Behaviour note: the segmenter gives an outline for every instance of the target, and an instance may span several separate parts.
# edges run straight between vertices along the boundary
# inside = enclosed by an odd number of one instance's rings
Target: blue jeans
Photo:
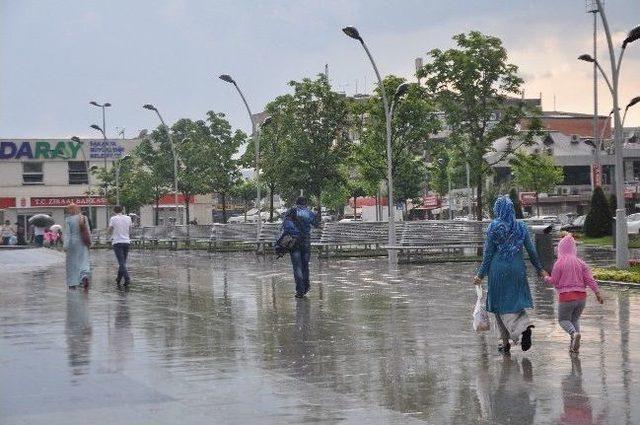
[[[119,266],[116,281],[119,285],[121,281],[124,277],[125,284],[129,284],[130,280],[126,264],[129,248],[129,243],[117,243],[113,245],[113,249],[117,259]]]
[[[309,269],[309,264],[311,253],[311,247],[309,243],[302,243],[298,249],[293,250],[290,254],[294,277],[296,285],[296,293],[303,294],[307,293],[310,288]]]
[[[43,247],[44,245],[44,235],[35,235],[34,238],[35,245],[38,247]]]

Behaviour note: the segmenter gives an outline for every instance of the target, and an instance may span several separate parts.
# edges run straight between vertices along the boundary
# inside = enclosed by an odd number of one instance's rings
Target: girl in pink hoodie
[[[571,233],[562,238],[558,245],[558,257],[550,276],[545,277],[545,281],[554,285],[559,298],[558,319],[560,326],[571,336],[571,340],[569,349],[570,353],[578,353],[581,339],[579,320],[585,306],[587,296],[586,289],[587,285],[594,293],[599,303],[603,304],[603,298],[589,268],[584,261],[578,258],[576,244]]]

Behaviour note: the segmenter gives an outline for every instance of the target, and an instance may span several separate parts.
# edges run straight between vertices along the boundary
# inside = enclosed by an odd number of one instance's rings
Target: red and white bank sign
[[[70,204],[73,203],[79,206],[102,206],[107,205],[107,200],[103,197],[31,197],[31,207],[65,207]]]
[[[530,206],[534,204],[535,202],[535,192],[520,192],[519,195],[520,203],[524,206]]]
[[[423,199],[423,206],[426,208],[431,209],[440,207],[441,203],[440,197],[431,195],[432,196],[424,196]]]

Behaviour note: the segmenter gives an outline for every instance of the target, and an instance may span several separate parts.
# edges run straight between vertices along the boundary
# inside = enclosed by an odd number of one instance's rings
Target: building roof
[[[559,166],[584,166],[592,164],[593,160],[593,151],[591,146],[585,143],[588,139],[572,136],[556,131],[550,131],[543,135],[535,137],[533,144],[529,146],[520,146],[520,142],[511,142],[511,149],[519,147],[523,150],[529,153],[546,153],[553,156],[555,164]],[[507,156],[505,159],[496,163],[507,149],[509,149],[509,138],[504,137],[494,141],[493,146],[494,151],[485,155],[485,159],[494,167],[510,167],[508,162],[512,155]],[[640,145],[636,143],[625,143],[624,148],[624,158],[640,158]],[[614,155],[610,154],[604,150],[601,155],[601,163],[609,165],[614,163]]]

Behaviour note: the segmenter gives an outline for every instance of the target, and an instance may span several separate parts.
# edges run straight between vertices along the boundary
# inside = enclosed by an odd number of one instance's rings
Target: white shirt
[[[45,228],[43,227],[34,226],[34,234],[35,236],[39,236],[44,235],[45,232]]]
[[[123,243],[130,244],[130,228],[132,224],[131,218],[128,215],[118,214],[111,217],[109,223],[109,227],[112,228],[112,244]]]

